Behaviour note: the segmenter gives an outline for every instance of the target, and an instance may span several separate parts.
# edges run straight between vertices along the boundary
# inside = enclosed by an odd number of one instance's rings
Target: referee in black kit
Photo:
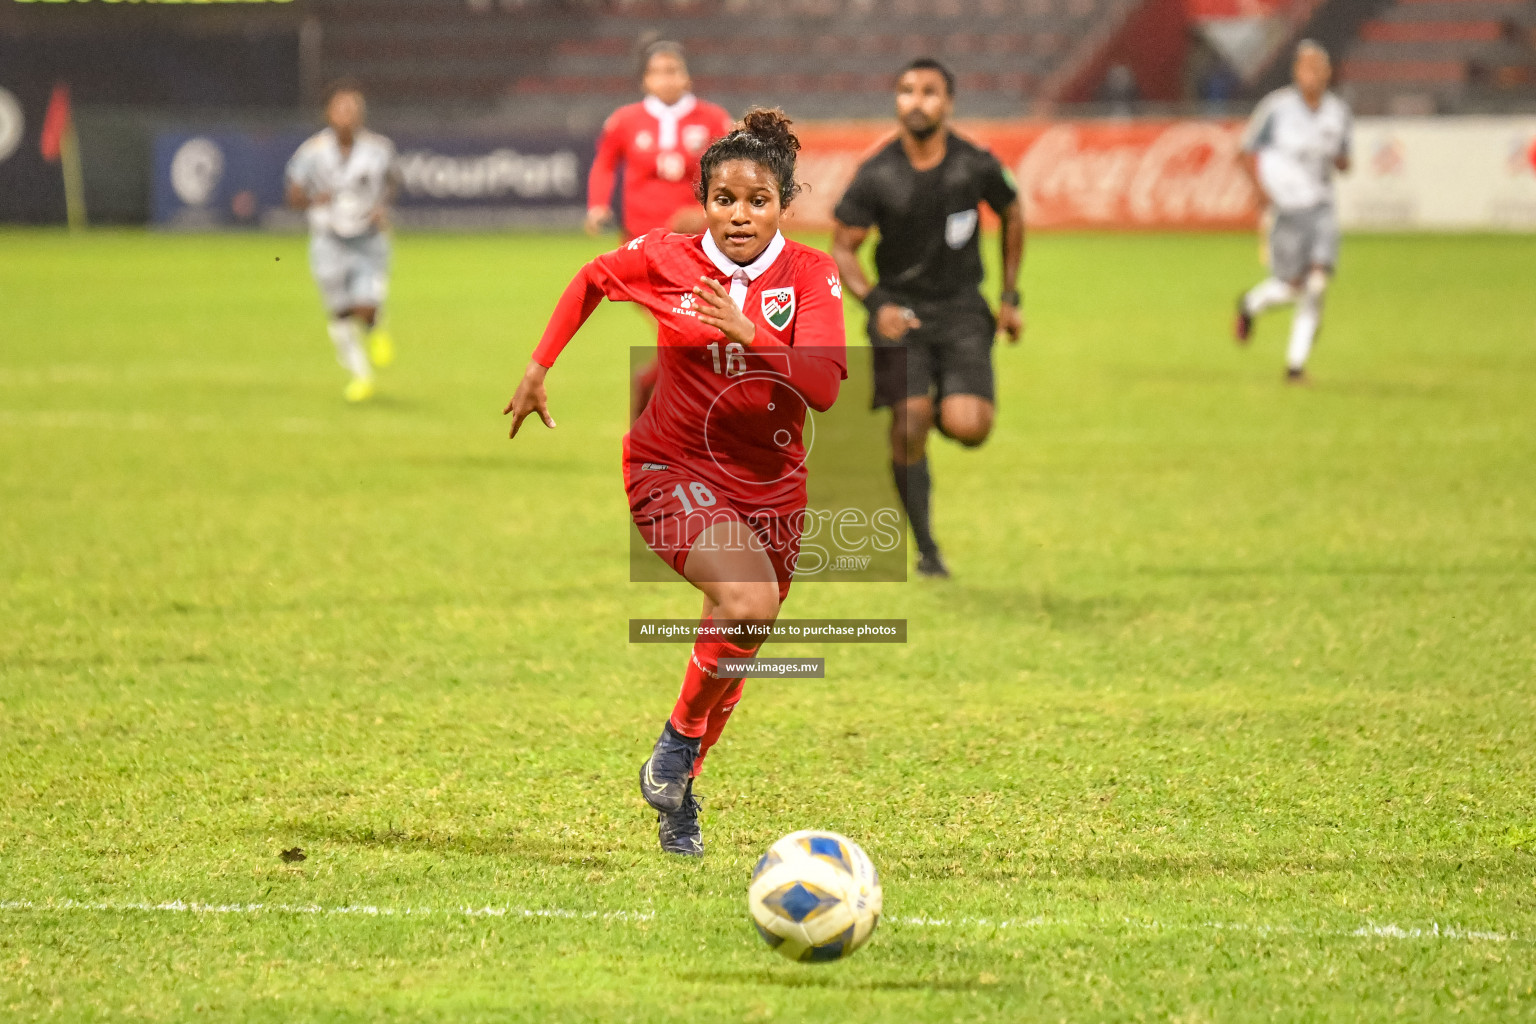
[[[907,65],[897,81],[898,136],[864,163],[836,207],[833,252],[844,285],[867,305],[874,360],[874,408],[891,407],[892,472],[920,552],[919,574],[947,578],[948,571],[932,535],[926,440],[931,427],[970,448],[983,444],[992,429],[996,404],[991,349],[999,328],[1016,344],[1023,328],[1017,282],[1023,256],[1025,225],[1017,188],[995,155],[949,131],[954,92],[953,75],[936,60],[921,57]],[[979,291],[983,276],[978,233],[979,205],[984,201],[1002,220],[1003,282],[996,319]],[[879,281],[870,285],[856,255],[873,226],[880,230],[874,258]]]

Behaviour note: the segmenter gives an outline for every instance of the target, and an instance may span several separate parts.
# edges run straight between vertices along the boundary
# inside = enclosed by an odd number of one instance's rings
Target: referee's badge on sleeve
[[[945,236],[946,242],[951,249],[957,250],[963,247],[970,239],[974,233],[978,220],[978,211],[975,207],[974,208],[950,214],[947,219],[945,227]]]
[[[795,292],[793,287],[764,290],[761,295],[762,313],[767,323],[775,329],[782,331],[792,320],[795,310]]]

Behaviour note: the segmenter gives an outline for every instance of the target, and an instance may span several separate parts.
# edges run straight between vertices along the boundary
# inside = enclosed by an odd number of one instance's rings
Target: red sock
[[[701,635],[694,647],[685,674],[681,691],[670,719],[673,728],[684,736],[692,738],[703,737],[707,731],[710,712],[740,677],[719,677],[716,672],[720,657],[735,658],[750,657],[754,649]],[[705,619],[701,624],[701,634],[708,634],[713,620]]]
[[[720,737],[731,714],[743,695],[744,687],[744,679],[737,679],[726,690],[714,708],[709,712],[706,729],[701,741],[699,754],[695,761],[692,773],[693,778],[700,775],[705,756]]]

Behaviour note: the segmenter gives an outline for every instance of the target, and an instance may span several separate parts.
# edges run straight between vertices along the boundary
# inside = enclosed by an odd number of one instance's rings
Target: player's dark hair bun
[[[731,160],[750,160],[769,170],[778,182],[781,205],[786,208],[802,188],[795,180],[796,157],[801,145],[791,128],[792,121],[779,109],[752,108],[744,117],[740,127],[714,142],[705,152],[700,161],[700,178],[696,186],[696,195],[701,203],[706,203],[709,182],[720,165]]]
[[[752,108],[742,120],[742,129],[770,144],[798,153],[800,146],[799,140],[790,128],[792,121],[779,109]]]

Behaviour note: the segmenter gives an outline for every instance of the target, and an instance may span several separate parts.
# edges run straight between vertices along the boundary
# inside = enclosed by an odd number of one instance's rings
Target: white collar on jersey
[[[722,252],[710,233],[706,230],[702,237],[702,249],[720,273],[730,279],[730,296],[739,308],[744,304],[748,285],[771,267],[785,247],[786,241],[781,232],[777,232],[768,245],[752,263],[745,265],[737,264]],[[746,281],[742,282],[737,275],[745,275]]]
[[[676,102],[669,106],[653,95],[644,96],[643,106],[658,122],[657,148],[663,150],[675,149],[677,144],[679,121],[693,111],[697,103],[696,97],[688,92]]]
[[[361,147],[359,143],[364,143],[368,131],[360,127],[354,132],[351,146],[347,149],[343,160],[343,152],[339,137],[334,128],[327,126],[322,133],[325,140],[328,145],[344,163],[348,163]]]

